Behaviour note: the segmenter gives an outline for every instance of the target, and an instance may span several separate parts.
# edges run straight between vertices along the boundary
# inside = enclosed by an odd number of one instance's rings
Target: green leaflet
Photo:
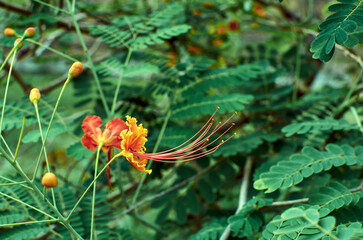
[[[302,182],[304,178],[309,178],[312,174],[330,170],[333,166],[335,167],[343,165],[355,165],[353,164],[362,165],[363,163],[363,147],[358,147],[354,148],[348,145],[339,146],[334,144],[330,144],[326,146],[326,152],[317,150],[311,147],[304,147],[301,153],[292,155],[289,160],[281,161],[271,167],[269,171],[261,174],[259,179],[254,182],[254,188],[258,190],[266,190],[266,193],[273,192],[280,188],[284,189]]]
[[[237,236],[240,238],[245,237],[252,238],[254,233],[259,230],[262,225],[264,221],[264,218],[261,212],[257,209],[272,203],[272,199],[267,199],[253,198],[247,202],[237,214],[230,217],[228,219],[233,236]]]
[[[310,52],[314,52],[313,58],[319,59],[326,62],[330,60],[334,53],[335,43],[342,45],[346,47],[351,48],[363,40],[361,35],[355,35],[361,32],[359,27],[363,27],[363,0],[352,0],[346,1],[341,0],[340,3],[332,5],[329,8],[330,11],[335,13],[331,15],[319,26],[322,31],[318,35],[315,40],[311,44]]]
[[[189,240],[215,240],[219,239],[222,234],[227,226],[227,225],[224,224],[224,221],[211,221],[213,222],[204,227],[195,234],[191,235],[188,239]]]
[[[357,204],[359,200],[363,197],[363,191],[354,192],[350,192],[348,188],[341,184],[337,182],[332,182],[327,186],[322,188],[315,194],[309,197],[309,203],[314,204],[320,205],[319,212],[321,216],[325,216],[334,210],[351,204],[353,205]]]
[[[262,233],[260,240],[277,239],[289,239],[285,237],[287,236],[291,239],[296,239],[313,240],[317,240],[327,235],[330,236],[334,235],[332,232],[335,226],[335,218],[331,216],[323,218],[321,218],[317,209],[313,207],[306,209],[292,207],[283,212],[281,215],[276,217],[271,221],[267,224],[265,229]]]
[[[253,97],[252,95],[236,94],[230,94],[226,95],[211,96],[205,97],[195,96],[189,99],[186,103],[182,103],[172,106],[173,111],[172,113],[172,117],[177,118],[189,117],[193,116],[197,116],[201,114],[207,114],[211,115],[218,107],[220,107],[219,114],[222,114],[227,112],[232,113],[236,111],[243,110],[245,105],[252,101]]]
[[[290,136],[294,134],[301,134],[312,133],[321,131],[336,130],[344,130],[357,129],[358,127],[359,126],[348,123],[345,119],[338,119],[340,120],[332,119],[323,119],[321,120],[316,120],[290,124],[281,129],[284,134],[285,132],[285,136]]]
[[[148,63],[144,64],[136,65],[131,65],[125,66],[118,60],[114,58],[110,58],[98,64],[96,68],[99,73],[105,76],[107,76],[111,75],[117,77],[130,78],[139,76],[159,73],[159,70],[157,66]]]

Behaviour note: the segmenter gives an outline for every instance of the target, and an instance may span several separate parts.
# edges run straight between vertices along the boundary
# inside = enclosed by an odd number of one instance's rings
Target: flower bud
[[[15,32],[14,29],[10,28],[5,28],[4,31],[4,35],[8,37],[12,37],[15,36]]]
[[[24,33],[24,35],[26,38],[30,38],[34,36],[36,32],[35,28],[31,27],[30,27],[26,29]]]
[[[78,76],[82,73],[83,69],[83,67],[82,63],[78,62],[77,62],[73,63],[73,64],[69,70],[69,75],[73,78],[77,77]]]
[[[20,38],[17,38],[14,43],[14,46],[16,46],[16,45],[20,40]],[[23,46],[23,42],[22,42],[18,45],[18,49],[22,48]]]
[[[57,178],[55,174],[48,172],[49,173],[45,173],[42,178],[41,183],[41,184],[47,188],[52,188],[56,187],[58,182],[57,183]]]
[[[31,89],[29,96],[30,101],[34,104],[39,102],[40,100],[40,93],[39,89],[35,88]]]

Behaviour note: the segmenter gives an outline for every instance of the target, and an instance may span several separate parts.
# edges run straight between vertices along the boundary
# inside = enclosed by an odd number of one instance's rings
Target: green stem
[[[91,220],[91,227],[90,236],[90,240],[94,240],[93,239],[94,234],[96,239],[97,239],[97,237],[94,233],[95,229],[94,222],[94,212],[95,202],[96,188],[96,184],[97,182],[95,180],[93,187],[92,205]],[[97,151],[95,167],[94,174],[94,179],[98,178],[97,177],[97,173],[99,158],[100,151],[102,147],[102,143],[98,148]]]
[[[357,86],[361,79],[363,75],[363,67],[360,72],[356,78],[355,78],[351,87],[344,101],[344,102],[348,102],[350,99]]]
[[[20,146],[23,135],[24,130],[25,126],[26,119],[24,116],[22,126],[19,137],[15,152],[14,161],[18,160],[17,159],[17,157]]]
[[[78,206],[81,201],[84,197],[88,191],[93,185],[100,176],[115,159],[121,156],[120,154],[116,155],[101,169],[101,170],[89,185],[83,193],[77,202],[74,206],[72,210],[70,212],[66,219],[69,219]]]
[[[2,71],[6,64],[9,60],[11,56],[12,56],[14,52],[18,50],[18,47],[24,39],[24,37],[22,37],[20,41],[13,47],[9,53],[0,67],[0,72]]]
[[[55,219],[54,217],[43,211],[37,208],[22,201],[18,199],[1,192],[0,191],[0,195],[1,195],[10,199],[26,206],[40,213],[44,214],[44,215],[49,217],[53,219]]]
[[[87,47],[83,38],[82,33],[75,17],[75,0],[72,0],[72,4],[71,6],[69,0],[67,0],[67,3],[70,8],[70,12],[73,24],[75,28],[82,47],[86,55],[89,67],[96,83],[97,88],[99,92],[102,103],[107,116],[110,116],[110,111],[100,83],[100,81],[94,67],[93,61],[89,53],[89,51]]]
[[[0,135],[1,139],[5,146],[7,150],[10,154],[13,158],[14,156],[6,141],[0,133]]]
[[[296,102],[299,88],[299,84],[301,69],[301,56],[300,52],[302,45],[302,39],[301,34],[297,33],[297,39],[298,43],[296,53],[296,57],[295,74],[294,86],[293,95],[293,102]]]
[[[53,121],[55,115],[61,98],[64,92],[65,88],[68,84],[70,79],[68,77],[65,83],[64,83],[57,100],[50,119],[49,123],[42,146],[41,150],[39,154],[35,170],[33,176],[32,181],[34,181],[39,168],[40,164],[41,157],[45,148],[45,146],[49,133],[50,129],[52,125]]]
[[[34,44],[44,48],[61,56],[73,62],[77,62],[80,61],[63,53],[57,50],[50,47],[39,42],[32,39],[28,39],[30,38],[27,39],[25,40]]]
[[[24,182],[19,183],[21,182],[17,182],[15,181],[2,176],[0,176],[0,178],[10,182],[13,183],[19,184],[21,186],[30,190],[34,190],[33,189],[27,186],[22,184],[22,183],[26,183]]]
[[[116,104],[119,92],[119,91],[121,84],[123,75],[123,71],[120,76],[117,84],[116,89],[113,100],[113,103],[111,109],[111,115],[112,117],[115,111]],[[132,52],[132,49],[129,49],[128,54],[125,61],[124,66],[127,66],[129,62]]]
[[[47,220],[43,220],[35,221],[21,222],[17,223],[3,224],[0,225],[0,228],[4,227],[8,227],[20,225],[36,224],[39,223],[46,223],[60,221],[57,219],[51,219]]]
[[[33,103],[35,109],[38,123],[40,134],[41,139],[42,143],[42,149],[44,145],[45,147],[45,141],[44,141],[42,129],[39,114],[37,102],[35,100],[34,105]],[[48,172],[50,172],[50,168],[48,159],[46,149],[44,146],[44,155],[46,163],[47,171]],[[51,189],[52,198],[53,202],[53,204],[57,209],[55,198],[54,191],[55,190]],[[46,195],[43,196],[46,198]]]
[[[356,107],[350,107],[350,109],[355,119],[360,131],[363,133],[363,127],[360,120],[355,108]]]
[[[5,159],[7,159],[10,164],[14,167],[21,176],[34,191],[34,192],[39,198],[43,198],[43,195],[34,182],[28,178],[28,177],[24,172],[17,162],[16,162],[6,154],[6,153],[0,146],[0,151]],[[74,229],[70,224],[67,219],[65,219],[63,215],[59,212],[57,208],[56,208],[46,199],[45,198],[44,202],[57,217],[58,218],[60,223],[67,228],[70,233],[78,239],[83,239]],[[51,218],[55,219],[54,217],[48,214],[44,214]],[[30,206],[33,208],[35,207]],[[16,200],[19,201],[21,200]]]
[[[161,129],[155,145],[152,153],[155,153],[158,149],[160,143],[163,136],[168,122],[171,115],[171,110],[168,110],[167,114],[164,120],[164,122]],[[135,205],[138,196],[146,178],[147,174],[144,174],[142,177],[135,193],[132,201],[132,205]],[[150,169],[152,165],[152,161],[149,161],[147,168]]]
[[[44,5],[55,10],[62,12],[66,14],[69,14],[69,12],[60,8],[56,7],[52,5],[39,0],[34,0],[34,1]]]
[[[0,124],[0,136],[1,134],[3,125],[3,121],[4,117],[6,103],[8,91],[10,81],[12,70],[15,60],[15,59],[17,52],[17,47],[16,50],[14,52],[10,66],[7,79],[5,90],[3,103],[1,115]]]

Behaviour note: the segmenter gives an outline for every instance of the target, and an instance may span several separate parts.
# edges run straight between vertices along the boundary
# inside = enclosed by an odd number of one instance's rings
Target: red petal
[[[121,142],[122,138],[120,136],[121,131],[122,131],[129,128],[128,127],[124,121],[119,118],[117,118],[110,120],[105,126],[105,127],[103,128],[108,129],[111,131],[111,138],[112,138],[111,142],[107,143],[107,146],[110,147],[116,147],[117,149],[121,149]]]
[[[94,134],[92,135],[97,135],[96,133],[96,129],[100,127],[102,124],[102,120],[100,117],[93,115],[92,116],[88,116],[84,119],[82,124],[81,126],[85,134],[89,135]]]
[[[89,135],[85,134],[84,134],[81,140],[82,145],[84,146],[90,150],[94,152],[97,149],[98,145]]]

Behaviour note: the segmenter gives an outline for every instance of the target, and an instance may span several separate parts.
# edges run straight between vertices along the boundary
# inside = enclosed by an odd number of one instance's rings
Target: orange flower
[[[254,5],[256,6],[253,6],[252,12],[259,17],[264,18],[266,15],[266,13],[263,7],[258,5]]]
[[[122,139],[121,144],[121,148],[122,150],[121,155],[125,156],[128,161],[137,169],[145,172],[149,174],[153,171],[151,170],[146,170],[145,168],[148,161],[147,159],[138,157],[133,155],[133,152],[143,153],[146,149],[144,145],[147,141],[146,137],[148,132],[147,129],[143,128],[142,124],[137,125],[137,120],[129,116],[126,116],[127,121],[126,122],[128,129],[122,131],[120,135]]]
[[[213,39],[213,45],[217,47],[219,47],[223,44],[223,40],[219,39],[215,39],[214,41]]]
[[[218,26],[218,27],[216,31],[217,34],[219,35],[223,35],[227,34],[227,30],[226,26],[222,25]]]
[[[100,117],[94,115],[92,116],[87,116],[84,120],[81,126],[84,132],[84,134],[81,140],[82,145],[88,148],[89,150],[94,151],[96,150],[98,146],[102,146],[103,152],[108,153],[111,148],[115,147],[120,150],[121,139],[120,134],[122,130],[127,129],[127,125],[120,118],[116,118],[108,122],[105,126],[103,132],[100,128],[102,125],[102,121]]]
[[[188,52],[192,55],[200,55],[202,51],[203,50],[199,47],[194,45],[189,45],[187,49]]]
[[[201,4],[202,6],[206,8],[210,8],[213,7],[213,3],[211,2],[205,2]]]
[[[202,13],[203,12],[197,9],[196,9],[192,11],[192,14],[195,16],[201,15]]]
[[[230,31],[236,32],[240,30],[240,22],[239,24],[238,20],[232,20],[228,23],[228,27]]]
[[[88,148],[89,150],[94,151],[96,150],[98,146],[102,147],[103,152],[107,153],[108,161],[109,162],[111,158],[111,148],[115,147],[120,150],[121,139],[120,134],[122,130],[127,129],[126,123],[119,118],[113,119],[107,123],[104,127],[104,131],[101,130],[102,122],[101,118],[97,116],[93,115],[91,116],[87,116],[84,120],[81,126],[84,132],[84,134],[81,140],[82,145]],[[112,191],[111,178],[111,170],[109,165],[107,169],[107,175],[109,183],[110,190]]]
[[[162,152],[154,153],[145,153],[146,148],[144,146],[147,141],[147,135],[148,131],[140,124],[138,125],[136,119],[129,116],[126,117],[127,119],[126,123],[129,128],[121,132],[122,139],[121,144],[122,152],[119,154],[126,157],[129,162],[135,166],[139,170],[149,174],[153,171],[151,169],[147,170],[145,168],[149,160],[168,163],[186,162],[203,157],[214,152],[223,144],[233,137],[234,135],[207,150],[205,149],[213,144],[232,128],[234,124],[232,124],[219,136],[210,142],[208,139],[223,127],[237,113],[235,113],[223,123],[218,123],[212,131],[211,128],[215,122],[213,118],[219,108],[218,108],[203,127],[191,138],[179,146]]]

